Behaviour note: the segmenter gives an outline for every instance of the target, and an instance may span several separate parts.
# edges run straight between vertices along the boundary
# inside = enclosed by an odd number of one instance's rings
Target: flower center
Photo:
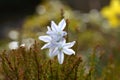
[[[58,32],[58,35],[61,35],[61,32]]]
[[[61,47],[59,47],[59,51],[62,51],[63,48]]]

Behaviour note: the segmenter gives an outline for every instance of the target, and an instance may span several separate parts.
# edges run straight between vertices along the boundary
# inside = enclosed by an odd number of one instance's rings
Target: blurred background
[[[38,5],[39,5],[43,2],[45,2],[45,0],[1,0],[0,3],[0,29],[1,27],[0,32],[0,39],[6,38],[7,36],[8,31],[11,29],[20,28],[20,30],[22,26],[25,18],[28,16],[32,15],[37,11],[35,11]],[[70,0],[63,0],[61,1],[65,3],[69,6],[74,10],[77,10],[82,12],[87,13],[92,9],[96,9],[99,10],[104,6],[108,5],[110,1],[111,0],[74,0],[76,1]]]
[[[0,3],[0,28],[1,26],[0,33],[0,38],[4,38],[8,36],[6,36],[7,32],[6,32],[8,29],[19,28],[21,27],[25,17],[28,15],[32,15],[35,11],[36,6],[39,4],[40,4],[41,1],[39,0],[10,0],[12,1],[8,0],[1,0]]]

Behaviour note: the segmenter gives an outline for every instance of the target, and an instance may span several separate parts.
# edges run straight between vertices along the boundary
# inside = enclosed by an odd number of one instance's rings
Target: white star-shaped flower
[[[75,50],[74,52],[71,48],[75,43],[75,41],[67,43],[66,44],[66,40],[63,40],[65,41],[60,42],[58,46],[55,48],[53,49],[55,50],[52,49],[50,49],[54,51],[52,51],[50,52],[49,55],[54,57],[55,56],[57,55],[58,57],[58,61],[61,65],[63,63],[64,59],[64,54],[69,55],[75,54]]]
[[[61,65],[63,63],[64,59],[64,54],[69,55],[75,54],[75,50],[74,52],[71,48],[75,43],[75,41],[67,43],[66,42],[65,38],[63,37],[67,35],[67,32],[63,31],[66,25],[66,23],[64,19],[63,18],[57,26],[54,21],[51,21],[51,29],[48,25],[47,29],[48,27],[48,31],[45,33],[48,35],[44,36],[39,36],[39,39],[47,43],[40,49],[50,48],[49,49],[49,54],[50,58],[54,58],[52,57],[57,56],[58,57],[58,61]]]
[[[51,29],[48,25],[47,29],[48,27],[48,31],[46,33],[53,38],[54,38],[55,41],[59,41],[64,38],[62,37],[68,34],[67,33],[66,31],[63,31],[66,25],[65,19],[62,19],[57,26],[56,23],[53,21],[51,21]]]

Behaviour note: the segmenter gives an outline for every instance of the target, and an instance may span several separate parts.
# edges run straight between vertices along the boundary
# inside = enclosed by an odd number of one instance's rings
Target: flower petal
[[[50,42],[52,40],[50,36],[39,36],[39,40],[41,40],[45,42]]]
[[[66,23],[65,19],[62,19],[58,25],[59,29],[62,30],[65,28],[66,24]]]
[[[55,48],[50,48],[49,51],[49,55],[51,58],[57,55],[58,53],[58,48],[57,47]]]
[[[50,44],[51,43],[48,43],[44,45],[41,49],[49,48]]]
[[[64,46],[66,42],[65,38],[61,38],[58,44],[58,46],[64,47]]]
[[[66,43],[66,39],[64,37],[61,41],[61,44],[65,44]]]
[[[76,54],[74,53],[76,52],[71,49],[64,48],[63,51],[65,54],[69,55]]]
[[[63,46],[66,48],[70,48],[77,42],[74,41],[72,42],[67,43]]]
[[[55,48],[50,48],[49,51],[49,57],[52,58],[53,56],[52,57],[52,53],[54,49]]]
[[[51,35],[55,34],[54,33],[49,26],[47,26],[48,32],[47,30],[46,34]]]
[[[51,21],[51,27],[53,31],[58,31],[58,27],[54,21]]]
[[[58,55],[58,60],[59,64],[62,64],[64,60],[64,56],[63,52],[60,52]]]
[[[52,31],[48,31],[45,33],[51,36],[56,34]]]
[[[51,29],[48,25],[47,27],[48,31],[51,31]]]

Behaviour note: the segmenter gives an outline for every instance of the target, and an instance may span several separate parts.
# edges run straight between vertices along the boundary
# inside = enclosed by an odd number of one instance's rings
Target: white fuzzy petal
[[[58,48],[50,48],[49,51],[49,55],[51,58],[57,55],[58,53]]]
[[[48,31],[45,33],[51,36],[56,34],[55,33],[54,31],[53,31]]]
[[[63,38],[59,41],[58,46],[64,47],[64,46],[66,42],[65,38]]]
[[[62,19],[59,24],[59,29],[62,30],[65,28],[66,24],[66,23],[65,19]]]
[[[64,46],[64,47],[69,48],[70,48],[77,42],[74,41],[72,42],[66,43]]]
[[[53,31],[58,31],[58,27],[54,21],[51,21],[51,27]]]
[[[59,64],[62,64],[64,60],[64,56],[63,52],[60,52],[58,55],[58,60]]]
[[[49,57],[52,58],[54,57],[52,55],[54,48],[50,48],[49,51]]]
[[[65,49],[64,47],[63,51],[65,54],[69,55],[76,54],[74,53],[76,52],[71,49]]]
[[[50,44],[51,43],[48,43],[44,45],[41,49],[49,48]]]
[[[48,31],[51,31],[51,29],[48,25],[47,27]]]
[[[65,44],[66,43],[66,39],[64,37],[61,41],[61,44]]]
[[[48,26],[47,25],[48,31],[45,33],[49,35],[50,35],[50,36],[55,34],[55,32],[51,30],[52,29]]]
[[[52,40],[50,36],[39,36],[39,40],[41,40],[45,42],[50,42]]]

